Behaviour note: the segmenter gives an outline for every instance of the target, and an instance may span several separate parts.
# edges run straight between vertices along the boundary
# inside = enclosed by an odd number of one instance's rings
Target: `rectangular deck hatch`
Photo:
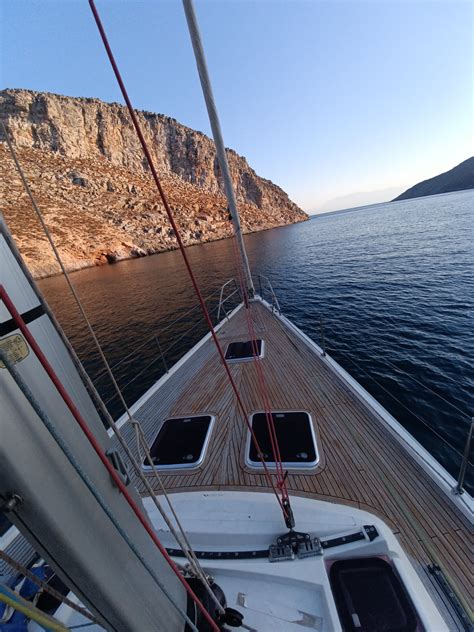
[[[225,355],[225,359],[229,361],[239,361],[250,360],[255,357],[263,357],[263,351],[264,345],[262,339],[256,339],[254,342],[257,349],[257,356],[254,353],[254,346],[251,341],[237,342],[231,342],[227,347]]]
[[[309,413],[301,411],[289,411],[287,412],[272,412],[272,416],[278,441],[281,458],[284,466],[288,468],[311,468],[317,465],[319,458],[312,421]],[[274,463],[274,455],[273,455],[266,416],[264,412],[258,412],[251,416],[251,424],[263,454],[265,462],[271,467]],[[256,468],[263,468],[254,443],[251,439],[249,432],[247,441],[246,460],[248,466]]]
[[[330,568],[330,582],[343,630],[354,632],[414,632],[419,629],[418,618],[404,587],[391,565],[378,557],[337,560]]]
[[[202,463],[209,441],[214,418],[210,415],[202,415],[167,419],[163,424],[151,447],[150,452],[154,465],[161,469],[197,467]],[[144,468],[149,467],[147,459],[143,463]]]

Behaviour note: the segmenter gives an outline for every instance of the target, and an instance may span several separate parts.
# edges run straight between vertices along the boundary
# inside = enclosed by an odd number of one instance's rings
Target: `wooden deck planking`
[[[426,549],[430,547],[448,577],[472,601],[474,597],[472,582],[466,579],[472,571],[472,525],[429,477],[383,425],[372,410],[355,396],[331,368],[307,345],[260,303],[252,303],[255,333],[265,339],[265,355],[262,362],[270,402],[273,410],[307,410],[313,418],[321,457],[320,466],[314,471],[302,473],[290,471],[287,482],[291,492],[315,498],[348,504],[377,514],[393,528],[406,550],[420,562],[425,564],[431,561]],[[150,444],[163,421],[170,416],[210,413],[216,416],[216,422],[206,458],[201,467],[192,472],[184,470],[167,473],[162,479],[168,491],[191,488],[240,489],[248,487],[267,491],[268,485],[262,474],[245,466],[244,453],[247,431],[223,368],[209,339],[195,355],[136,412]],[[255,364],[251,361],[231,364],[231,369],[248,414],[263,409]],[[224,346],[231,340],[248,340],[245,314],[242,308],[218,333]],[[156,483],[150,475],[149,481],[155,489]]]

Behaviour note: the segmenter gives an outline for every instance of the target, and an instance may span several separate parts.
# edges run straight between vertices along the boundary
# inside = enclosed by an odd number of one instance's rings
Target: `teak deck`
[[[391,526],[408,554],[419,563],[417,570],[427,579],[426,565],[437,563],[467,605],[474,603],[473,572],[473,539],[472,524],[421,467],[366,403],[359,398],[322,357],[260,302],[253,302],[251,310],[256,335],[265,341],[264,371],[272,410],[303,410],[310,413],[314,423],[321,460],[316,469],[298,473],[290,472],[287,481],[289,490],[295,494],[351,505],[377,514]],[[198,470],[162,471],[161,478],[168,491],[202,488],[211,489],[248,489],[268,491],[265,477],[245,467],[244,456],[247,433],[223,367],[220,362],[212,340],[206,340],[133,414],[140,421],[150,446],[165,418],[195,414],[213,414],[216,420],[206,457]],[[254,363],[246,361],[229,365],[248,413],[263,410]],[[221,328],[218,335],[224,346],[231,341],[248,339],[245,311],[241,308]],[[133,432],[128,422],[122,430],[130,444],[134,445]],[[150,475],[149,482],[155,487],[156,481]],[[140,492],[146,495],[144,488],[137,482]]]

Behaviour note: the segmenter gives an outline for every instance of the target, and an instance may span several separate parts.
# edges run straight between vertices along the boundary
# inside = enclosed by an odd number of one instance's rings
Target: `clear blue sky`
[[[398,190],[448,169],[473,154],[473,2],[449,0],[441,2],[408,0],[338,1],[198,0],[196,4],[226,143],[245,156],[258,173],[280,184],[305,210],[320,210],[374,201],[373,195],[352,196],[356,193],[391,189],[375,195],[384,200]],[[1,87],[18,87],[77,96],[92,96],[108,101],[121,101],[86,0],[1,0]],[[180,0],[96,0],[135,107],[165,113],[192,127],[210,133]]]

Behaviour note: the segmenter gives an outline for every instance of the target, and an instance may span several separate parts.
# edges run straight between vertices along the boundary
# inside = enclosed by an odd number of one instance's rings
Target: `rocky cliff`
[[[69,269],[110,262],[129,257],[150,254],[177,247],[175,239],[153,185],[138,142],[125,108],[118,104],[108,104],[96,99],[73,98],[23,90],[5,90],[0,92],[0,118],[4,122],[34,194]],[[206,136],[160,114],[139,111],[138,116],[186,245],[190,245],[230,236],[232,229],[229,220],[213,141]],[[252,232],[305,220],[308,216],[292,202],[283,190],[271,182],[258,176],[236,152],[228,150],[230,168],[237,194],[244,232]],[[38,277],[56,273],[57,268],[14,167],[5,142],[0,142],[0,192],[3,214],[33,272]]]

